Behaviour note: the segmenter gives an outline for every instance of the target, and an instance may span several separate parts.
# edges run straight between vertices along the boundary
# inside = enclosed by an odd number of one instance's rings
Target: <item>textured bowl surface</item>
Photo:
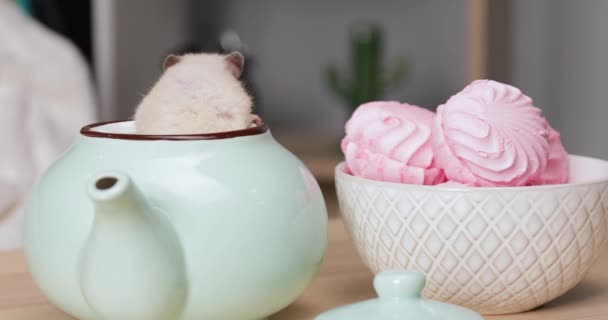
[[[607,239],[608,217],[608,161],[570,155],[571,179],[569,184],[510,188],[484,188],[425,186],[388,183],[359,178],[344,172],[344,163],[336,167],[336,186],[343,219],[361,257],[373,272],[397,269],[414,269],[427,273],[428,283],[424,293],[426,297],[471,308],[483,314],[505,314],[526,311],[541,305],[565,293],[580,281],[601,252]]]

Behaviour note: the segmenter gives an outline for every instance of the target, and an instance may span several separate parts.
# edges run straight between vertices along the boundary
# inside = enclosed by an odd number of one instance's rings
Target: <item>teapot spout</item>
[[[96,176],[89,183],[87,192],[94,203],[95,213],[94,222],[86,243],[82,250],[79,269],[80,285],[84,299],[100,319],[164,320],[169,319],[177,319],[181,313],[187,297],[187,278],[182,246],[173,225],[162,210],[151,205],[133,181],[125,173],[111,172]]]
[[[98,211],[110,211],[108,213],[114,212],[115,214],[123,210],[120,209],[128,207],[144,199],[137,199],[132,189],[132,183],[129,177],[125,174],[117,172],[100,174],[90,182],[87,191],[90,198],[94,201],[96,209],[96,213],[102,213]]]

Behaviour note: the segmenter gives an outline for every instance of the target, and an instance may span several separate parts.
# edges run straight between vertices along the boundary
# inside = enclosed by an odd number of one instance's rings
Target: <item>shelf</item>
[[[334,168],[344,159],[339,148],[337,138],[329,138],[325,135],[311,133],[301,132],[277,131],[279,132],[272,132],[277,141],[299,158],[311,171],[318,181],[320,185],[333,185],[334,179]]]

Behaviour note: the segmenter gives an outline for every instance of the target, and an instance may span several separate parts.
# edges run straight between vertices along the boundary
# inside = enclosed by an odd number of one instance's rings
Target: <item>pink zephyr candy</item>
[[[472,186],[525,186],[539,180],[547,167],[550,148],[548,140],[550,129],[541,111],[533,105],[532,99],[513,86],[489,80],[477,80],[452,97],[443,105],[438,108],[434,124],[433,144],[437,162],[443,168],[448,179]]]
[[[431,111],[420,107],[393,101],[377,101],[361,105],[354,113],[346,125],[346,136],[342,142],[342,149],[345,156],[348,168],[353,175],[375,180],[400,183],[433,185],[445,181],[445,177],[442,170],[436,165],[431,139],[431,128],[435,114]]]
[[[560,133],[549,126],[549,133],[548,137],[549,147],[549,152],[547,165],[544,171],[537,180],[532,182],[531,185],[556,184],[567,183],[569,179],[569,168],[568,155],[560,139]]]

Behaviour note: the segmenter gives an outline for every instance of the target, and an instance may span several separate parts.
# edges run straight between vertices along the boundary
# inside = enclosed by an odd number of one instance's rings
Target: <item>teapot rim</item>
[[[125,122],[130,122],[134,120],[116,120],[114,121],[110,121],[94,123],[85,126],[81,128],[80,133],[85,136],[95,138],[104,138],[124,140],[169,140],[176,141],[199,140],[213,140],[233,138],[263,134],[269,130],[268,126],[262,121],[255,122],[255,126],[250,127],[245,129],[201,134],[150,135],[146,134],[124,133],[119,133],[98,131],[94,130],[95,128],[106,125]]]

